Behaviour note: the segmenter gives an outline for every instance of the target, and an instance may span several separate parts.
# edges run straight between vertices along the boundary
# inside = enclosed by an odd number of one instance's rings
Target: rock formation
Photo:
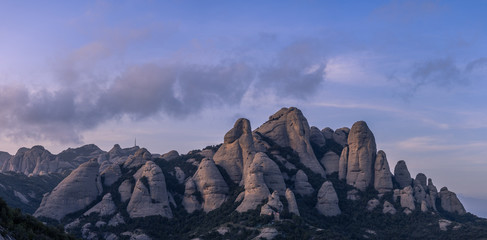
[[[339,166],[340,156],[338,156],[335,152],[331,151],[328,151],[321,159],[320,161],[321,163],[325,168],[326,173],[327,175],[331,175],[331,174],[339,171]]]
[[[269,189],[265,183],[264,176],[264,170],[261,161],[255,161],[249,166],[249,170],[247,172],[248,176],[245,180],[245,187],[244,198],[240,205],[237,207],[236,211],[241,212],[245,212],[249,210],[254,209],[266,199],[267,199],[269,194]]]
[[[60,183],[55,187],[53,191],[45,195],[40,206],[34,214],[35,217],[45,217],[59,220],[70,213],[78,211],[84,208],[93,202],[102,191],[100,180],[98,173],[99,165],[95,159],[94,159],[82,164]]]
[[[203,210],[207,212],[211,211],[219,207],[224,203],[227,198],[228,193],[229,189],[227,184],[224,180],[213,160],[204,158],[201,162],[196,172],[193,177],[193,179],[198,190],[201,194],[203,199]]]
[[[338,173],[340,181],[341,180],[346,180],[348,163],[349,147],[347,146],[345,146],[342,151],[339,161],[339,169]]]
[[[129,200],[132,194],[132,192],[133,184],[129,181],[131,180],[126,180],[122,182],[118,189],[119,193],[121,197],[121,201],[124,202]]]
[[[172,150],[162,155],[161,158],[165,159],[167,161],[171,161],[179,157],[179,153],[175,150]]]
[[[406,208],[410,210],[415,210],[415,203],[413,195],[413,190],[411,186],[408,186],[406,187],[400,191],[400,201],[401,207]]]
[[[201,204],[196,194],[197,194],[197,189],[195,184],[192,178],[188,178],[185,184],[185,188],[184,197],[182,203],[183,206],[188,213],[193,213],[193,212],[201,209]]]
[[[439,193],[440,200],[441,202],[441,206],[445,211],[462,215],[466,214],[466,211],[462,204],[459,200],[454,192],[449,191],[447,187],[442,187]]]
[[[377,199],[372,199],[367,202],[366,210],[369,211],[373,211],[376,207],[380,205],[380,201]]]
[[[403,188],[407,186],[410,186],[412,182],[411,176],[404,160],[401,160],[397,162],[397,163],[394,170],[394,176],[396,181],[399,185],[400,188]]]
[[[363,191],[374,182],[374,163],[376,156],[376,145],[374,136],[364,121],[359,121],[354,123],[350,131],[348,138],[349,150],[348,155],[347,172],[346,179],[347,183],[362,191]]]
[[[251,163],[255,153],[253,139],[250,122],[246,119],[242,118],[236,121],[233,128],[226,133],[224,139],[224,143],[218,150],[213,157],[216,164],[224,168],[230,177],[235,183],[246,180],[241,177],[247,176],[246,172]]]
[[[90,215],[92,213],[98,213],[100,217],[101,216],[108,216],[113,214],[116,212],[116,208],[115,204],[112,199],[112,195],[109,193],[107,193],[100,202],[83,214],[86,216]]]
[[[140,168],[141,174],[140,178],[136,179],[136,183],[131,197],[127,207],[127,211],[131,218],[138,217],[142,217],[158,215],[169,218],[172,218],[172,212],[169,203],[168,195],[166,187],[165,177],[160,167],[151,161],[146,161],[143,167]]]
[[[316,158],[309,140],[310,138],[310,128],[306,119],[299,109],[292,107],[290,108],[283,108],[273,115],[269,117],[268,121],[258,128],[255,131],[269,138],[281,147],[291,147],[299,156],[301,162],[308,168],[324,177],[326,174]]]
[[[281,213],[283,209],[283,205],[279,198],[279,195],[277,191],[274,191],[273,193],[268,196],[268,200],[267,203],[262,206],[261,209],[260,215],[264,215],[273,216],[275,220],[279,220],[280,213]]]
[[[430,201],[432,206],[435,211],[437,211],[436,204],[436,200],[438,197],[438,192],[436,186],[433,185],[432,179],[428,179],[428,183],[427,188],[429,191]]]
[[[314,144],[319,147],[322,147],[326,145],[326,141],[321,131],[316,127],[312,126],[310,129],[310,142]]]
[[[15,155],[3,163],[2,172],[6,172],[11,171],[25,174],[26,175],[32,174],[37,175],[41,174],[46,174],[50,172],[56,172],[57,168],[57,162],[55,162],[55,156],[41,146],[35,146],[30,149],[24,148],[19,149]]]
[[[302,170],[298,170],[298,171],[295,176],[294,187],[294,191],[302,196],[306,196],[311,195],[314,191],[313,187],[311,185],[308,181],[308,178],[306,174]]]
[[[350,129],[346,127],[342,127],[344,128],[337,129],[334,131],[333,136],[333,140],[337,143],[344,147],[345,146],[348,144],[348,140]]]
[[[126,168],[137,168],[144,165],[146,162],[151,160],[153,158],[152,157],[151,153],[144,148],[140,148],[142,149],[137,150],[134,155],[132,155],[123,163],[123,167]]]
[[[341,214],[341,211],[338,205],[338,197],[336,193],[332,183],[329,181],[325,181],[327,182],[324,182],[320,189],[318,193],[318,199],[316,207],[318,211],[322,214],[326,216],[335,216]]]
[[[268,188],[275,190],[284,197],[286,189],[286,185],[284,181],[283,176],[277,164],[264,153],[260,152],[255,155],[255,156],[253,161],[258,164],[262,165],[263,169],[264,176],[264,180]]]
[[[117,164],[112,164],[104,170],[101,174],[103,180],[103,184],[106,186],[110,186],[119,180],[119,179],[122,175],[122,173],[119,165]]]
[[[396,210],[393,205],[389,202],[388,201],[384,201],[383,207],[383,211],[381,211],[385,214],[389,214],[393,215],[396,214]]]
[[[374,183],[374,188],[381,194],[388,192],[390,192],[393,188],[392,178],[392,174],[390,171],[389,165],[385,153],[381,150],[377,152],[377,156],[375,162],[375,170],[374,174],[375,178]]]
[[[289,213],[292,213],[298,216],[300,216],[299,210],[296,202],[294,193],[288,188],[286,190],[285,196],[288,203],[288,209]]]

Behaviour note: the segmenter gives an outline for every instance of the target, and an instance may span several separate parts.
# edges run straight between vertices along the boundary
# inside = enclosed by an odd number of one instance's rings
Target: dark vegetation
[[[29,239],[43,240],[44,239],[54,239],[58,240],[65,239],[75,239],[74,237],[69,235],[64,232],[62,225],[56,227],[52,226],[48,226],[44,224],[35,218],[29,215],[22,214],[21,209],[14,209],[10,208],[4,200],[0,198],[0,234],[4,236],[9,235],[13,237],[18,240]]]

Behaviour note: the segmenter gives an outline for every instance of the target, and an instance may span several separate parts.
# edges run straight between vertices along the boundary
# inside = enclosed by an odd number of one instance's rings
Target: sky
[[[487,191],[484,186],[487,181],[487,44],[487,2],[481,1],[186,1],[19,1],[0,0],[0,149],[14,155],[18,148],[42,145],[53,153],[90,143],[108,151],[116,142],[123,147],[131,147],[137,137],[137,144],[154,153],[163,153],[173,149],[181,153],[221,143],[224,135],[239,117],[249,118],[254,129],[266,121],[269,116],[283,107],[295,106],[302,110],[311,126],[336,128],[351,127],[355,121],[365,120],[375,135],[378,148],[385,151],[392,171],[398,160],[405,160],[413,177],[420,172],[431,178],[438,188],[446,186],[462,198],[468,211],[487,217]]]

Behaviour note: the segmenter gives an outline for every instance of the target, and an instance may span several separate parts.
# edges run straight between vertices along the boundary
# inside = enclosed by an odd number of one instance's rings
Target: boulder
[[[133,186],[130,180],[126,180],[122,182],[118,189],[119,192],[121,197],[121,202],[125,202],[130,199],[130,198],[132,194],[132,190]]]
[[[61,182],[49,193],[45,194],[39,207],[34,214],[35,217],[45,217],[57,220],[61,219],[66,215],[83,209],[95,201],[102,190],[99,175],[98,176],[99,165],[95,158],[82,164]]]
[[[345,127],[338,129],[333,133],[333,140],[337,143],[341,145],[343,147],[347,145],[348,143],[349,132],[351,131],[349,128]]]
[[[374,182],[374,163],[376,156],[376,145],[374,136],[364,121],[359,121],[354,123],[350,131],[348,138],[349,150],[348,154],[347,173],[346,180],[347,184],[351,185],[362,191],[363,191]]]
[[[389,202],[388,201],[384,201],[383,207],[383,211],[381,211],[385,214],[389,214],[393,215],[396,214],[396,210],[393,205]]]
[[[179,153],[175,150],[172,150],[166,153],[161,155],[161,158],[165,159],[167,161],[171,161],[179,157]]]
[[[287,188],[286,191],[285,195],[287,203],[288,203],[288,209],[289,213],[292,213],[298,216],[300,216],[299,210],[297,204],[294,193],[290,190],[292,189]]]
[[[279,198],[279,195],[277,191],[274,191],[273,193],[268,196],[268,200],[266,204],[261,207],[261,210],[260,215],[264,215],[273,216],[275,220],[279,220],[279,216],[283,209],[283,205]]]
[[[390,171],[389,165],[384,151],[380,150],[379,152],[378,150],[377,156],[375,161],[374,174],[374,188],[381,194],[383,194],[389,192],[393,189],[392,177],[392,173]]]
[[[415,210],[415,203],[413,195],[413,190],[411,186],[408,186],[406,187],[400,191],[400,201],[401,207],[410,209],[411,210]]]
[[[323,135],[319,129],[317,127],[313,126],[310,129],[310,143],[311,143],[318,147],[323,147],[326,145],[326,141]]]
[[[266,199],[267,199],[270,193],[264,179],[264,169],[261,161],[254,161],[250,166],[248,171],[248,175],[245,179],[245,187],[244,198],[240,205],[237,207],[236,211],[241,212],[245,212],[252,209],[256,209],[258,205],[262,203]]]
[[[421,203],[421,211],[423,212],[427,212],[428,210],[428,206],[426,205],[428,205],[426,201],[424,199]]]
[[[212,158],[216,164],[224,168],[234,183],[244,182],[243,176],[247,176],[246,172],[253,159],[255,152],[253,138],[251,130],[251,126],[249,120],[242,118],[236,121],[233,128],[226,133],[224,138],[224,142]]]
[[[269,138],[281,147],[291,147],[299,156],[301,162],[307,167],[316,173],[324,177],[326,176],[324,169],[321,166],[315,156],[310,141],[310,128],[306,119],[299,109],[293,107],[289,108],[283,108],[273,115],[269,117],[269,120],[254,131]]]
[[[136,183],[131,197],[127,207],[127,211],[131,218],[151,216],[159,215],[168,218],[172,218],[172,211],[169,205],[168,193],[166,186],[165,177],[159,166],[151,161],[147,161],[141,169],[142,173],[140,178],[136,178]]]
[[[334,130],[328,127],[325,128],[321,130],[322,134],[325,139],[325,141],[332,141],[333,140]],[[348,136],[347,137],[348,139]]]
[[[205,212],[209,212],[219,207],[224,203],[227,198],[229,188],[226,182],[225,182],[214,161],[210,159],[204,158],[199,165],[198,169],[194,175],[193,179],[197,189],[201,194],[203,201],[202,205]]]
[[[328,151],[321,159],[320,161],[321,163],[324,167],[327,175],[331,175],[331,174],[339,171],[339,166],[340,156],[338,156],[335,152],[331,151]]]
[[[466,214],[466,211],[464,207],[457,197],[455,193],[450,191],[445,187],[444,187],[440,189],[439,195],[441,203],[441,207],[446,211],[452,213],[456,213],[460,215],[462,215]]]
[[[349,147],[347,146],[345,146],[342,151],[339,161],[339,169],[338,173],[340,181],[341,180],[346,180],[347,175],[348,159],[349,151]]]
[[[313,187],[311,185],[308,181],[308,178],[306,174],[302,170],[298,170],[298,171],[295,176],[294,185],[294,191],[302,196],[306,196],[311,195],[314,191]]]
[[[341,211],[338,205],[338,197],[336,193],[332,183],[329,181],[325,181],[327,182],[324,182],[320,189],[318,193],[318,198],[316,208],[322,215],[329,216],[335,216],[341,214]]]
[[[193,212],[201,209],[201,204],[197,196],[197,189],[195,184],[192,178],[188,178],[185,184],[185,188],[184,197],[182,203],[183,206],[188,213],[193,213]]]
[[[112,195],[110,193],[106,193],[108,194],[105,194],[102,200],[103,201],[101,201],[86,212],[82,215],[88,216],[92,213],[98,213],[99,216],[106,216],[111,215],[115,213],[117,209],[112,199]]]
[[[406,164],[404,160],[401,160],[397,162],[397,163],[394,170],[394,176],[396,181],[401,189],[407,186],[411,186],[412,181],[411,176],[409,172]]]

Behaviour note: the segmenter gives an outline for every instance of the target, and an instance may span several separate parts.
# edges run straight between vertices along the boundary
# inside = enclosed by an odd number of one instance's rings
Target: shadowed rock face
[[[400,188],[403,188],[407,186],[410,186],[412,182],[411,176],[404,160],[401,160],[397,162],[397,163],[394,170],[394,176],[396,181],[399,185]]]
[[[374,164],[376,156],[376,145],[374,136],[364,121],[360,121],[353,124],[348,137],[349,150],[348,154],[347,173],[346,179],[347,183],[363,191],[374,182]]]
[[[291,147],[299,156],[301,162],[307,167],[316,173],[324,177],[326,176],[324,169],[321,166],[315,156],[310,141],[310,128],[306,119],[299,109],[292,107],[290,108],[283,108],[273,115],[269,117],[269,120],[257,129],[255,131],[269,138],[282,147]]]
[[[225,135],[223,144],[214,155],[213,158],[216,164],[224,168],[234,183],[238,183],[241,181],[245,181],[244,177],[247,176],[246,172],[251,163],[255,153],[253,138],[250,123],[247,119],[242,118],[237,120],[232,129],[228,131]]]
[[[448,190],[448,188],[444,187],[440,189],[439,195],[441,202],[441,206],[444,210],[452,213],[456,213],[462,215],[466,214],[466,211],[462,204],[457,197],[455,193]]]
[[[34,214],[35,217],[45,217],[59,220],[68,214],[83,209],[94,201],[101,192],[101,186],[100,179],[98,176],[99,165],[95,159],[93,159],[88,162],[82,164],[60,183],[56,187],[52,192],[44,196],[40,206]]]
[[[296,193],[301,195],[302,196],[306,196],[311,195],[314,191],[313,187],[311,185],[308,181],[308,177],[307,176],[302,170],[298,170],[298,171],[295,176],[294,188]]]
[[[326,174],[329,175],[331,174],[339,171],[339,164],[340,156],[339,156],[334,152],[332,151],[328,151],[322,158],[320,161],[325,168]]]
[[[322,147],[326,145],[326,140],[323,135],[321,131],[316,127],[312,126],[310,129],[310,142],[314,144],[319,147]]]

